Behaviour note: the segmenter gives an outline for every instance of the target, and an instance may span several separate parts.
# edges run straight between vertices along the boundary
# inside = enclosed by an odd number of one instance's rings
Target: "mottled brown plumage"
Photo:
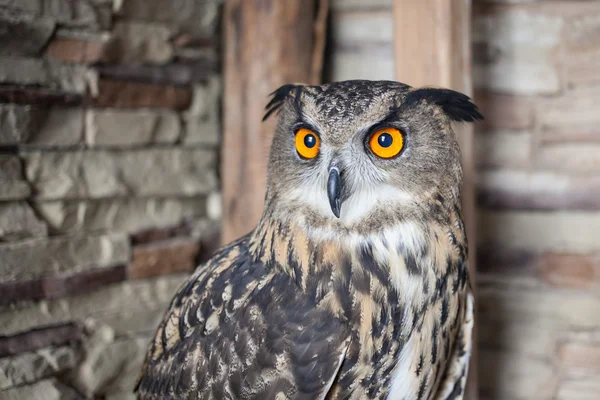
[[[318,86],[287,85],[276,91],[268,112],[280,111],[270,157],[266,201],[263,218],[252,232],[221,250],[207,263],[200,266],[175,296],[150,346],[137,388],[141,399],[458,399],[463,395],[470,351],[473,314],[467,267],[467,243],[460,205],[461,170],[459,150],[450,121],[471,121],[482,117],[466,96],[443,89],[414,89],[396,82],[347,81]],[[377,158],[365,143],[374,128],[384,126],[396,127],[404,133],[406,147],[393,159]],[[294,148],[294,132],[301,126],[318,133],[322,144],[317,158],[303,160]],[[332,165],[340,170],[341,187],[339,219],[331,210],[326,187]]]

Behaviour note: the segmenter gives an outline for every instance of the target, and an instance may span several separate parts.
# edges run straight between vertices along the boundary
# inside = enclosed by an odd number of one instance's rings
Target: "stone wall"
[[[478,283],[479,368],[481,399],[592,400],[600,397],[600,154],[600,1],[484,0],[475,2],[473,26],[474,79],[477,103],[482,107],[487,121],[477,127],[476,146],[478,173]],[[393,61],[391,0],[377,0],[369,3],[352,0],[334,0],[333,4],[331,50],[329,79],[367,78],[372,79],[394,79]]]
[[[218,157],[221,81],[217,72],[221,0],[0,0],[0,398],[49,400],[89,398],[132,399],[132,390],[148,341],[173,294],[188,272],[215,249],[220,208],[217,166]]]

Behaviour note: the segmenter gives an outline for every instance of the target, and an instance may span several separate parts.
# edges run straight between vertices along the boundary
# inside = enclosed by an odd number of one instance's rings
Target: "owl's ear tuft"
[[[269,95],[272,97],[268,104],[265,106],[266,112],[262,120],[263,121],[268,120],[269,116],[280,109],[286,99],[294,89],[296,89],[297,85],[291,84],[287,84],[280,87]]]
[[[477,107],[468,96],[459,92],[447,89],[427,88],[421,88],[409,92],[402,106],[418,103],[423,100],[429,103],[433,103],[442,108],[442,109],[451,120],[462,122],[472,122],[485,119]]]

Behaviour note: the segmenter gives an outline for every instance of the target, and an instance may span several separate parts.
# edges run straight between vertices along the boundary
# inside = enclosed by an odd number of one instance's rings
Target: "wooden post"
[[[412,86],[437,86],[450,88],[468,94],[472,94],[471,67],[471,0],[394,0],[394,40],[396,79]],[[475,285],[475,247],[476,231],[475,176],[473,150],[473,128],[469,125],[459,125],[455,127],[462,154],[462,160],[464,172],[464,184],[462,193],[463,209],[469,242],[469,262],[472,286]],[[474,343],[466,397],[470,400],[477,399],[476,338],[474,334]]]
[[[221,169],[223,204],[222,242],[226,243],[237,238],[253,229],[262,214],[265,191],[266,165],[276,118],[260,123],[269,94],[283,84],[299,82],[313,84],[319,83],[324,43],[327,2],[322,0],[317,8],[314,0],[226,0],[224,7],[224,80],[223,139],[221,155]]]

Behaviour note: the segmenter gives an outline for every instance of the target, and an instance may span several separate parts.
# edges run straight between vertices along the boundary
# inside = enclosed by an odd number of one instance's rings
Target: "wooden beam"
[[[471,95],[472,91],[471,72],[471,0],[394,0],[394,39],[396,79],[412,86],[437,86],[450,88]],[[457,125],[455,129],[462,153],[464,180],[462,195],[463,209],[469,242],[469,261],[472,286],[475,286],[475,249],[476,232],[475,175],[473,149],[473,128],[469,125]],[[476,339],[475,338],[466,397],[471,400],[477,399]]]
[[[222,243],[226,243],[237,238],[253,229],[262,214],[265,191],[266,165],[276,118],[260,123],[269,94],[283,84],[300,82],[314,84],[319,83],[324,43],[327,2],[321,1],[317,7],[315,0],[226,0],[224,7],[224,79],[223,138],[221,160],[221,172],[223,199]]]

